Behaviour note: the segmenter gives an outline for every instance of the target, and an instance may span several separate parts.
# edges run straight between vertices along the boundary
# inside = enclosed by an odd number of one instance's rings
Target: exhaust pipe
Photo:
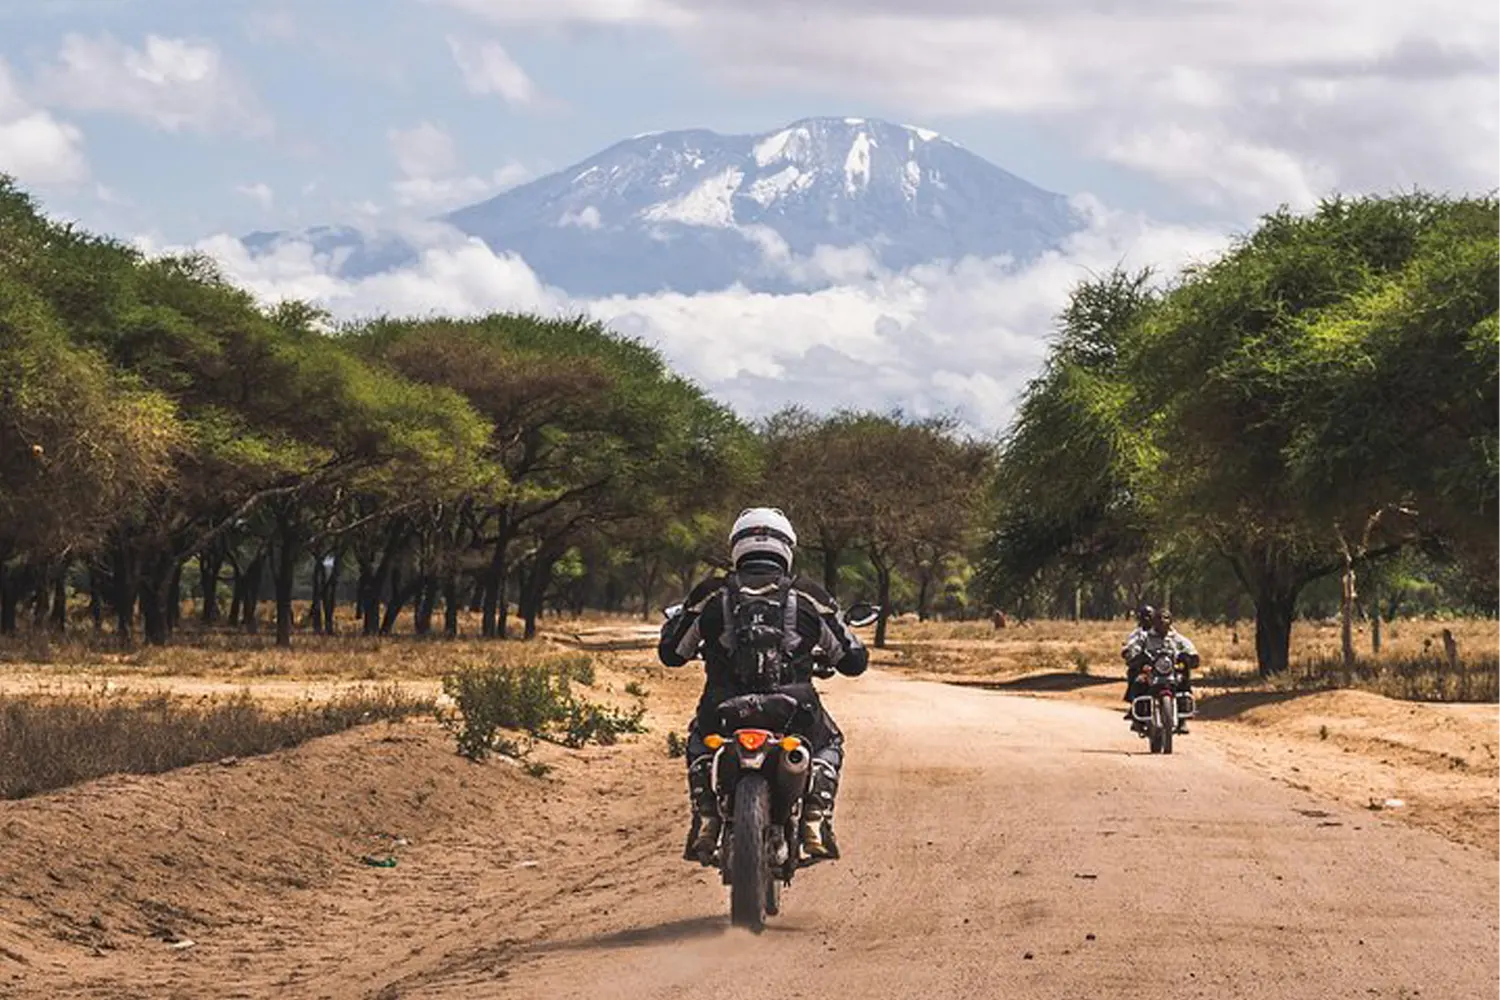
[[[781,754],[775,780],[773,799],[773,817],[779,822],[783,822],[788,818],[793,804],[801,800],[807,789],[811,767],[811,757],[805,744],[800,744],[794,748]]]

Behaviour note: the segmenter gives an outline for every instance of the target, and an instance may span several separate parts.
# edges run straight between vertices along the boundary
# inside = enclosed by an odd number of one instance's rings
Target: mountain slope
[[[786,291],[822,287],[874,265],[896,270],[935,260],[1008,255],[1027,260],[1052,247],[1081,225],[1063,196],[1042,190],[929,130],[860,118],[809,118],[763,135],[726,136],[700,129],[640,135],[616,144],[578,164],[451,213],[443,220],[495,249],[519,253],[544,281],[579,295],[639,294],[667,290],[690,293],[741,284],[760,291]],[[400,256],[394,245],[350,251],[344,265],[348,274]],[[336,230],[323,229],[319,245],[337,241]]]

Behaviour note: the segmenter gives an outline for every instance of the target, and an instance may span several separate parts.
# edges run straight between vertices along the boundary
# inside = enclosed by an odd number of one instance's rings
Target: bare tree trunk
[[[328,570],[322,602],[323,619],[323,630],[326,635],[336,635],[336,619],[335,614],[338,597],[338,589],[343,561],[342,557],[339,553],[335,552]]]
[[[1259,670],[1263,676],[1283,673],[1288,669],[1290,657],[1290,637],[1294,615],[1296,589],[1277,585],[1276,581],[1265,581],[1258,590],[1255,599],[1256,647]]]
[[[265,556],[263,552],[256,556],[247,569],[241,607],[241,623],[247,633],[258,634],[259,628],[258,607],[263,578]]]
[[[659,560],[652,560],[648,563],[649,567],[642,582],[642,602],[641,617],[642,621],[649,622],[652,617],[652,597],[655,591],[659,567]]]
[[[43,572],[38,575],[33,603],[33,615],[32,620],[34,628],[41,629],[49,615],[52,591],[50,572]]]
[[[290,649],[292,636],[293,616],[292,602],[296,565],[296,546],[284,536],[281,543],[279,555],[273,567],[275,590],[276,616],[276,646]]]
[[[309,619],[315,633],[322,634],[324,624],[323,603],[326,581],[326,571],[322,557],[314,554],[311,579],[312,597]]]
[[[17,612],[20,601],[18,575],[15,570],[7,570],[4,566],[4,559],[0,557],[0,635],[14,636],[17,630]]]
[[[246,576],[244,569],[241,565],[238,557],[231,553],[227,558],[231,568],[231,578],[230,582],[231,602],[226,622],[231,627],[237,627],[241,625],[243,617]]]
[[[89,568],[90,615],[95,633],[102,632],[103,606],[102,589],[103,585],[97,565],[92,563]]]
[[[877,573],[877,602],[880,607],[874,641],[875,649],[886,649],[887,622],[890,614],[890,594],[892,578],[892,568],[878,553],[871,551],[871,561]]]
[[[443,587],[444,611],[444,634],[451,638],[457,637],[459,632],[459,578],[456,570],[450,570],[445,579]]]
[[[219,575],[223,560],[217,553],[199,553],[199,579],[202,592],[202,605],[200,611],[200,620],[203,625],[210,626],[217,624],[219,617],[219,607],[217,589]]]
[[[1344,668],[1352,671],[1355,665],[1356,655],[1353,642],[1353,618],[1356,593],[1356,580],[1352,561],[1346,551],[1346,565],[1342,580],[1341,621],[1341,634],[1342,656]]]
[[[507,557],[512,537],[507,517],[503,513],[499,520],[497,536],[489,565],[483,579],[482,618],[482,634],[486,637],[505,639],[505,586],[507,575]]]
[[[116,618],[117,636],[121,643],[127,645],[133,642],[133,629],[137,591],[137,575],[131,555],[122,547],[117,547],[113,568],[114,609]]]
[[[154,555],[141,581],[139,589],[144,637],[150,645],[165,645],[169,639],[171,628],[169,605],[172,581],[178,564],[173,556],[165,553]]]
[[[65,633],[67,626],[67,580],[69,568],[69,564],[64,562],[54,582],[54,592],[52,606],[51,627],[57,634]]]
[[[431,634],[431,625],[437,599],[438,585],[436,576],[428,575],[422,579],[419,589],[419,594],[414,613],[414,629],[417,635],[426,636]]]
[[[169,632],[175,632],[180,624],[181,612],[181,581],[183,564],[179,561],[175,561],[171,579],[168,589],[167,608],[167,627]]]

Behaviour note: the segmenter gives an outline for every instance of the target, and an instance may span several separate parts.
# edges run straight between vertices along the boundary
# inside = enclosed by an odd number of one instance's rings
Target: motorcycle
[[[801,837],[803,806],[811,778],[812,747],[805,733],[814,718],[814,702],[798,695],[800,688],[812,689],[810,685],[789,685],[780,690],[734,696],[718,705],[718,731],[704,735],[704,744],[715,753],[710,775],[721,821],[719,843],[715,856],[723,884],[730,888],[731,924],[760,933],[767,917],[780,914],[782,889],[789,886],[796,872],[823,859],[804,855]],[[848,608],[841,616],[849,626],[863,627],[877,620],[879,609],[862,602]],[[829,676],[833,670],[820,660],[821,650],[813,650],[815,676]]]
[[[1144,691],[1131,700],[1132,729],[1139,735],[1148,738],[1151,753],[1171,754],[1180,721],[1193,717],[1196,713],[1196,703],[1192,694],[1181,690],[1186,680],[1186,673],[1170,652],[1162,651],[1137,679],[1137,684],[1143,685]]]

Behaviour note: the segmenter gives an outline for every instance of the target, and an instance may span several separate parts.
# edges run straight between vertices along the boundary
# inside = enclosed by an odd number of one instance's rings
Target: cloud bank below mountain
[[[746,417],[756,418],[790,402],[823,411],[838,407],[901,408],[912,414],[954,413],[975,430],[994,432],[1008,424],[1018,393],[1039,368],[1056,315],[1076,282],[1116,267],[1153,267],[1163,279],[1224,249],[1229,237],[1219,231],[1161,224],[1141,216],[1112,210],[1087,195],[1072,202],[1089,223],[1060,247],[1022,265],[1004,257],[918,265],[898,272],[870,263],[842,269],[839,284],[798,294],[757,293],[738,285],[720,291],[580,298],[544,284],[520,256],[493,252],[484,243],[443,227],[425,226],[406,235],[422,248],[414,265],[358,278],[339,277],[337,256],[317,253],[309,243],[289,242],[256,256],[234,237],[217,235],[190,248],[143,245],[151,253],[195,248],[217,259],[228,277],[268,304],[288,298],[312,301],[346,321],[382,314],[460,316],[512,310],[546,314],[587,314],[659,348],[671,364]],[[768,247],[766,262],[798,274],[829,263]]]

